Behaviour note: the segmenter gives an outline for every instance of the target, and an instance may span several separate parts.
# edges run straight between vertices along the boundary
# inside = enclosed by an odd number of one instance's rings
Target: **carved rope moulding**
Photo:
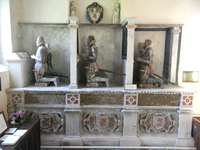
[[[121,114],[111,113],[94,113],[87,112],[83,113],[83,122],[82,120],[83,126],[83,130],[89,132],[93,132],[95,130],[99,132],[104,132],[108,131],[113,132],[117,132],[121,131],[121,122],[122,124],[121,117],[122,119]]]
[[[141,132],[153,132],[158,133],[160,132],[171,133],[175,131],[176,119],[175,121],[176,117],[174,114],[152,113],[154,114],[148,113],[146,114],[140,114],[139,128]]]

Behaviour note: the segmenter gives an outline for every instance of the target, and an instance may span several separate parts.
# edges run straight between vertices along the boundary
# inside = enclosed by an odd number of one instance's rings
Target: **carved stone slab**
[[[92,131],[97,130],[99,132],[106,132],[104,131],[116,132],[121,131],[121,127],[122,119],[121,114],[111,113],[91,113],[87,112],[83,114],[83,127],[84,131],[90,132],[94,132]]]
[[[40,118],[40,129],[45,132],[47,132],[51,131],[55,132],[59,131],[63,128],[64,122],[63,114],[59,112],[43,112],[39,114],[40,113],[34,112],[33,112],[30,117],[31,118]]]
[[[180,94],[139,94],[138,105],[139,106],[179,106],[180,100]]]
[[[166,132],[166,133],[170,132],[174,132],[176,123],[176,116],[174,114],[170,114],[156,113],[153,114],[150,113],[146,114],[141,114],[140,117],[140,124],[139,122],[140,126],[140,131],[145,132]]]
[[[81,94],[81,105],[123,105],[123,94]]]

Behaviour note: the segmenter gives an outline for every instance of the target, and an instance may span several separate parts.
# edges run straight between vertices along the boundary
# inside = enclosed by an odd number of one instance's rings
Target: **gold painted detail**
[[[84,105],[123,105],[123,94],[81,94],[81,103],[79,104]]]
[[[138,102],[138,106],[179,106],[180,100],[180,95],[178,94],[139,94]]]

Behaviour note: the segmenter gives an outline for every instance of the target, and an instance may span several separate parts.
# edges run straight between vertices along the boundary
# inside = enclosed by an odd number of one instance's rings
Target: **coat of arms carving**
[[[101,6],[96,2],[93,3],[87,7],[86,11],[86,15],[88,19],[90,22],[91,23],[98,23],[102,20],[103,16],[103,10],[102,6]]]

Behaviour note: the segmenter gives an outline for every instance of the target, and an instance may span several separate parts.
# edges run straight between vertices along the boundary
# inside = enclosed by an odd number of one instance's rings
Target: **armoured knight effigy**
[[[152,67],[154,55],[154,50],[152,49],[152,45],[153,45],[151,40],[147,39],[146,39],[144,43],[139,43],[138,46],[139,46],[138,51],[140,55],[141,56],[136,59],[140,64],[139,75],[139,87],[146,87],[159,86],[160,88],[164,88],[164,85],[163,80],[160,79],[155,77],[154,74],[155,73]]]
[[[107,74],[99,69],[97,61],[98,49],[96,45],[95,46],[96,41],[94,36],[93,35],[89,35],[87,41],[87,55],[83,54],[81,55],[83,59],[84,59],[88,62],[86,62],[87,66],[85,66],[86,72],[87,87],[92,87],[99,86],[98,82],[106,82],[107,87],[109,87],[109,82]]]

